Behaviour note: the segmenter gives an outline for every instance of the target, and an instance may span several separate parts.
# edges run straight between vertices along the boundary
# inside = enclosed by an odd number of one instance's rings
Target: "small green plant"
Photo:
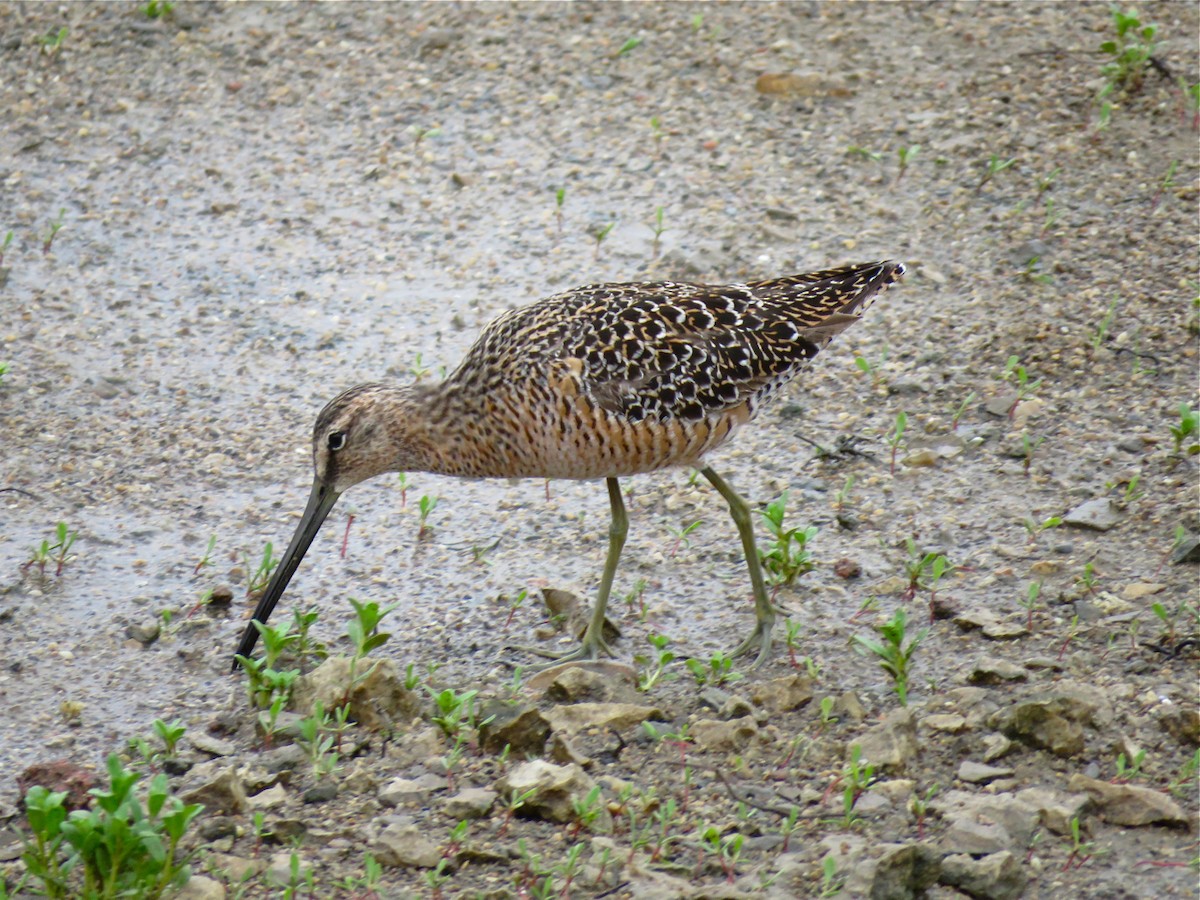
[[[437,712],[432,718],[433,723],[439,726],[448,737],[456,737],[465,728],[474,728],[474,700],[478,693],[478,690],[469,690],[459,693],[450,688],[439,692],[426,685],[425,689],[434,700]]]
[[[678,550],[682,547],[690,548],[691,542],[688,536],[702,525],[702,520],[698,520],[686,526],[681,529],[677,529],[668,525],[668,529],[675,539],[669,552],[668,557],[673,559],[677,554]]]
[[[820,530],[815,526],[789,528],[785,526],[788,491],[784,491],[779,497],[766,505],[761,514],[772,539],[766,550],[759,549],[760,561],[769,581],[776,586],[793,584],[799,576],[813,570],[814,564],[808,546]]]
[[[1179,424],[1168,426],[1174,442],[1174,453],[1180,454],[1186,451],[1186,455],[1193,455],[1200,454],[1200,443],[1197,439],[1200,435],[1200,410],[1193,409],[1188,403],[1181,403],[1178,408]]]
[[[1114,320],[1117,308],[1120,300],[1119,296],[1115,294],[1104,316],[1094,331],[1090,341],[1091,346],[1095,349],[1099,349],[1107,339],[1109,331]]]
[[[0,266],[3,266],[4,259],[6,254],[13,242],[14,238],[14,233],[12,230],[8,230],[5,234],[3,241],[0,241]]]
[[[70,552],[77,537],[77,532],[71,530],[65,522],[60,522],[56,525],[54,542],[43,540],[40,544],[33,548],[30,558],[21,568],[26,571],[33,566],[37,566],[40,574],[44,576],[47,565],[55,562],[55,577],[61,576],[63,568],[76,558]]]
[[[174,9],[174,3],[169,0],[148,0],[148,2],[139,7],[139,11],[149,19],[169,18],[173,13]]]
[[[957,431],[961,420],[963,416],[977,398],[977,393],[971,390],[955,410],[952,416],[952,430]]]
[[[401,509],[405,509],[407,506],[407,491],[409,486],[408,479],[408,474],[404,472],[400,472],[398,475],[398,482],[401,492]]]
[[[1200,748],[1198,748],[1188,760],[1181,767],[1178,773],[1170,782],[1167,789],[1172,793],[1186,797],[1195,796],[1197,776],[1200,771]]]
[[[217,535],[213,533],[208,542],[206,548],[202,556],[196,564],[193,571],[193,575],[198,575],[203,569],[212,565],[212,556],[217,540]]]
[[[349,705],[337,707],[336,714],[333,718],[320,700],[314,700],[311,716],[301,718],[297,724],[297,745],[304,751],[308,758],[315,776],[320,779],[339,770],[340,753],[335,747],[340,741],[341,735],[348,726]]]
[[[648,586],[647,580],[643,578],[638,578],[632,589],[624,595],[624,600],[627,606],[627,615],[634,615],[635,606],[639,611],[638,614],[639,621],[645,621],[647,613],[645,602],[645,592]]]
[[[0,383],[2,383],[4,376],[9,372],[10,368],[10,363],[0,363]]]
[[[251,596],[265,589],[269,582],[272,574],[279,563],[279,559],[273,555],[273,543],[267,542],[257,565],[253,570],[247,581],[247,596]],[[245,563],[247,569],[250,569],[248,558]]]
[[[992,153],[987,162],[984,174],[974,190],[976,194],[980,193],[985,186],[998,174],[1002,171],[1011,167],[1017,162],[1017,158],[1002,159],[998,154]]]
[[[609,235],[617,223],[613,221],[602,227],[597,229],[593,232],[594,246],[594,260],[598,260],[602,243]]]
[[[846,153],[852,156],[860,156],[875,163],[882,162],[884,157],[882,153],[857,145],[852,145],[847,148]]]
[[[733,658],[718,650],[712,654],[706,663],[696,658],[690,658],[685,661],[685,665],[692,674],[699,686],[712,685],[718,686],[740,680],[745,676],[733,670]]]
[[[1057,527],[1063,522],[1060,516],[1052,516],[1040,522],[1030,518],[1026,518],[1022,520],[1022,525],[1026,530],[1029,537],[1029,544],[1034,543],[1041,532]]]
[[[666,229],[664,225],[664,211],[662,206],[658,206],[655,213],[654,236],[652,247],[652,252],[653,258],[658,258],[661,248],[661,238]]]
[[[822,879],[820,893],[820,898],[832,898],[842,893],[846,878],[845,874],[838,872],[837,861],[833,853],[829,853],[822,859]]]
[[[1074,579],[1075,583],[1086,593],[1091,594],[1096,594],[1098,580],[1096,576],[1095,568],[1093,562],[1088,562],[1084,566],[1081,574]]]
[[[710,824],[696,830],[702,850],[713,855],[717,860],[726,876],[727,882],[732,884],[735,880],[736,874],[736,867],[742,851],[745,838],[744,834],[738,833],[722,836],[720,829]]]
[[[1115,36],[1101,43],[1099,50],[1108,60],[1101,70],[1107,81],[1106,87],[1109,93],[1118,88],[1135,89],[1140,86],[1148,66],[1158,47],[1155,37],[1159,26],[1152,24],[1143,24],[1136,13],[1122,11],[1114,6],[1111,11]]]
[[[622,57],[627,55],[636,48],[643,42],[643,38],[639,37],[631,37],[625,41],[621,47],[617,52],[617,57]]]
[[[649,691],[660,681],[666,680],[668,676],[666,669],[676,658],[674,652],[666,648],[671,638],[661,634],[652,633],[647,636],[648,641],[654,649],[655,654],[653,659],[643,656],[635,657],[635,662],[643,667],[638,675],[638,690]],[[675,677],[672,672],[669,677]]]
[[[582,830],[586,829],[590,830],[604,809],[604,805],[601,801],[601,789],[599,785],[595,785],[589,791],[587,795],[581,797],[577,795],[572,800],[572,809],[575,818],[568,835],[572,838],[577,837]]]
[[[438,500],[437,496],[423,495],[418,502],[419,524],[417,539],[420,540],[427,538],[432,532],[432,526],[428,524],[428,520],[429,516],[437,506]]]
[[[1116,762],[1116,775],[1113,779],[1114,783],[1126,783],[1143,775],[1141,768],[1146,758],[1146,751],[1142,749],[1137,751],[1130,760],[1124,752],[1119,753]]]
[[[1083,841],[1081,835],[1081,824],[1078,816],[1071,818],[1070,825],[1072,847],[1069,855],[1063,867],[1064,872],[1072,867],[1078,868],[1085,864],[1089,859],[1098,854],[1094,842],[1090,841]]]
[[[158,774],[149,781],[144,800],[134,790],[142,774],[126,770],[116,754],[108,756],[109,789],[95,788],[88,792],[95,798],[91,809],[65,812],[66,792],[52,792],[41,786],[31,788],[25,797],[26,817],[33,837],[26,842],[22,854],[29,877],[40,885],[42,895],[51,898],[93,897],[98,898],[134,897],[156,900],[184,884],[190,875],[187,863],[191,854],[179,855],[180,844],[190,825],[204,807],[194,804],[185,804],[170,794],[166,775]]]
[[[1027,370],[1021,364],[1018,356],[1014,355],[1007,358],[1002,375],[1002,382],[1012,382],[1016,388],[1016,396],[1009,408],[1008,412],[1009,420],[1013,419],[1016,410],[1019,405],[1033,397],[1042,383],[1042,379],[1030,380]]]
[[[903,595],[903,600],[912,600],[920,590],[927,590],[934,594],[940,580],[950,568],[948,560],[944,555],[935,551],[921,552],[912,537],[908,537],[906,541],[907,558],[904,564],[908,585]]]
[[[904,443],[904,435],[907,424],[907,412],[901,411],[897,415],[892,428],[886,436],[886,441],[890,449],[890,474],[895,476],[897,452]]]
[[[528,596],[528,590],[522,589],[514,598],[508,601],[508,614],[503,625],[502,630],[507,632],[517,612],[524,603]]]
[[[37,36],[34,40],[39,46],[41,54],[49,56],[55,56],[61,49],[69,32],[67,26],[62,26],[56,31],[50,31],[43,35]]]
[[[555,215],[558,233],[561,238],[563,230],[563,218],[566,189],[565,187],[558,187],[555,193]]]
[[[846,828],[852,827],[857,818],[853,811],[859,798],[868,790],[875,780],[875,767],[868,762],[862,760],[860,744],[855,743],[850,746],[849,758],[843,768],[840,779],[843,784],[843,822]]]
[[[897,609],[893,617],[889,622],[876,626],[879,635],[883,638],[882,643],[860,635],[853,636],[853,643],[878,657],[880,667],[892,678],[893,688],[902,706],[906,706],[910,664],[916,649],[928,634],[928,629],[924,629],[906,640],[906,616],[903,609]]]
[[[1029,584],[1025,596],[1018,598],[1018,604],[1026,610],[1026,630],[1033,633],[1033,614],[1041,605],[1039,599],[1044,582],[1040,580]]]
[[[1179,160],[1172,160],[1164,176],[1159,183],[1150,202],[1150,210],[1156,210],[1164,195],[1175,188],[1174,177],[1179,165]]]
[[[897,184],[902,179],[912,161],[916,156],[920,150],[920,145],[915,144],[905,147],[901,147],[897,149],[898,159],[898,172],[896,180]]]
[[[1030,475],[1032,463],[1037,449],[1047,438],[1043,435],[1034,437],[1025,431],[1022,435],[1023,469],[1024,474],[1027,478]]]
[[[857,369],[864,374],[870,376],[872,389],[879,389],[884,382],[883,369],[887,361],[889,353],[889,347],[884,347],[878,362],[873,362],[862,354],[856,353],[854,359],[854,363]]]
[[[43,256],[47,256],[51,251],[53,243],[57,234],[64,226],[65,208],[60,208],[57,218],[51,222],[46,233],[43,238],[42,252]],[[65,34],[65,28],[61,30]]]

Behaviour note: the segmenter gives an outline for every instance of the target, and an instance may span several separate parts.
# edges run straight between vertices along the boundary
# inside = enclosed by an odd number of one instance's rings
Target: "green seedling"
[[[1006,361],[1002,376],[1002,381],[1015,383],[1017,394],[1008,411],[1008,418],[1012,420],[1019,405],[1035,396],[1036,392],[1042,383],[1042,379],[1030,380],[1028,372],[1020,363],[1018,355],[1011,355]]]
[[[1183,764],[1177,774],[1168,785],[1168,791],[1186,798],[1195,796],[1197,785],[1197,776],[1200,771],[1200,748],[1198,748],[1187,762]]]
[[[1098,853],[1093,841],[1083,841],[1081,837],[1081,824],[1078,816],[1071,818],[1070,826],[1072,846],[1070,853],[1063,867],[1063,871],[1073,868],[1079,868]]]
[[[1109,93],[1118,88],[1135,89],[1139,87],[1159,44],[1154,40],[1159,26],[1152,24],[1143,24],[1136,13],[1126,13],[1113,6],[1111,13],[1116,36],[1101,43],[1099,50],[1108,59],[1101,71],[1106,79]]]
[[[1112,783],[1124,784],[1142,776],[1141,768],[1146,756],[1146,750],[1137,750],[1130,761],[1124,752],[1119,753],[1116,762],[1116,774]]]
[[[290,699],[293,683],[301,674],[299,669],[280,671],[266,665],[264,660],[247,657],[239,654],[235,657],[247,675],[247,694],[252,704],[260,709],[270,708],[276,699],[281,698],[286,702]]]
[[[871,150],[867,148],[855,145],[852,145],[847,148],[847,155],[859,156],[876,163],[882,162],[884,157],[882,153]]]
[[[627,55],[636,48],[643,42],[643,38],[639,37],[632,37],[625,41],[621,47],[617,52],[617,57],[622,57]]]
[[[850,493],[856,478],[852,475],[848,475],[842,487],[835,493],[835,510],[840,513],[843,512],[850,501]]]
[[[1075,583],[1086,593],[1091,594],[1095,594],[1097,590],[1097,579],[1094,564],[1089,562],[1084,565],[1082,573],[1074,579]]]
[[[670,638],[665,635],[652,633],[646,637],[648,641],[654,649],[654,659],[643,656],[635,657],[635,663],[639,664],[642,668],[638,675],[638,689],[644,692],[651,690],[657,683],[668,678],[667,668],[676,658],[675,653],[667,648]],[[672,672],[669,677],[675,677]]]
[[[1079,615],[1073,615],[1068,631],[1060,647],[1057,659],[1061,662],[1070,644],[1078,634]]]
[[[652,138],[655,142],[656,154],[661,156],[662,148],[662,144],[666,135],[662,127],[661,120],[659,116],[652,116],[649,121],[652,133]],[[659,207],[659,224],[661,224],[661,207]]]
[[[4,378],[8,373],[10,369],[10,363],[0,363],[0,383],[2,383]]]
[[[566,191],[565,187],[559,187],[555,193],[555,214],[558,233],[561,238],[563,230],[563,216]]]
[[[674,558],[681,546],[690,548],[691,542],[688,536],[702,525],[702,520],[698,520],[681,529],[677,529],[668,525],[668,529],[675,538],[668,556]]]
[[[985,186],[998,174],[1002,171],[1011,167],[1017,162],[1016,158],[1003,159],[998,155],[993,153],[987,162],[985,171],[980,182],[978,184],[975,189],[976,194],[980,193]]]
[[[836,702],[832,696],[824,696],[819,703],[819,718],[822,732],[838,722],[840,718],[834,713]]]
[[[720,829],[713,825],[707,825],[697,831],[701,847],[704,851],[713,855],[721,866],[726,877],[727,883],[731,884],[735,881],[737,864],[743,847],[745,836],[739,833],[722,836]]]
[[[616,222],[614,221],[594,231],[593,238],[595,243],[594,248],[594,260],[598,260],[602,243],[609,235],[615,226]]]
[[[398,482],[401,493],[401,509],[406,509],[407,505],[407,491],[409,486],[408,481],[408,474],[404,472],[400,472],[398,475]]]
[[[40,544],[33,548],[30,558],[22,567],[23,572],[36,565],[40,574],[44,577],[47,564],[55,563],[55,577],[61,576],[64,567],[76,557],[70,551],[77,537],[77,532],[73,531],[64,522],[60,522],[56,525],[54,542],[43,540]]]
[[[897,414],[893,427],[886,436],[886,441],[890,449],[890,475],[895,475],[897,452],[904,443],[904,435],[907,423],[907,413],[902,411]]]
[[[586,829],[590,831],[604,809],[604,805],[601,801],[601,787],[595,784],[586,796],[581,797],[577,795],[572,800],[572,809],[574,817],[568,836],[572,839],[576,838],[582,830]]]
[[[173,13],[174,7],[174,3],[169,0],[148,0],[148,2],[139,7],[139,11],[149,19],[169,18]]]
[[[502,630],[507,632],[514,618],[516,613],[521,608],[528,595],[527,589],[522,589],[513,599],[508,602],[509,611],[503,626]]]
[[[1058,516],[1051,516],[1039,523],[1035,520],[1030,518],[1026,518],[1022,520],[1022,525],[1026,530],[1029,537],[1029,543],[1033,544],[1041,532],[1054,528],[1062,524],[1062,518]]]
[[[1174,453],[1180,454],[1186,451],[1186,455],[1193,455],[1200,454],[1200,443],[1197,439],[1200,435],[1200,410],[1193,409],[1188,403],[1181,403],[1178,408],[1179,424],[1168,426],[1174,442]]]
[[[433,723],[439,726],[448,737],[456,737],[465,728],[474,728],[474,700],[478,693],[478,690],[470,690],[459,693],[451,689],[446,689],[439,692],[426,685],[425,689],[434,700],[437,712],[432,718]]]
[[[1175,188],[1174,177],[1179,165],[1179,160],[1173,160],[1170,164],[1163,178],[1159,183],[1154,195],[1151,197],[1150,208],[1152,211],[1156,209],[1161,201],[1164,195]]]
[[[186,731],[186,726],[178,719],[168,723],[161,719],[155,719],[152,725],[155,733],[163,745],[163,754],[165,758],[174,758],[177,754],[178,743]]]
[[[1112,324],[1115,318],[1116,311],[1119,303],[1119,297],[1115,294],[1104,316],[1094,331],[1090,341],[1091,345],[1094,349],[1099,349],[1107,339]]]
[[[652,246],[652,252],[653,258],[658,258],[661,248],[661,237],[666,229],[663,223],[664,215],[663,206],[656,207],[654,230],[654,238]]]
[[[897,184],[902,179],[907,170],[909,165],[916,156],[920,149],[920,145],[915,144],[907,147],[901,147],[897,149],[898,159],[898,172],[896,180]]]
[[[853,811],[859,798],[871,787],[875,780],[875,769],[873,765],[862,760],[860,744],[852,744],[849,751],[849,759],[844,766],[839,779],[843,784],[843,825],[848,828],[852,827],[857,819]]]
[[[34,38],[35,42],[39,45],[41,55],[55,56],[61,49],[69,32],[67,27],[64,26],[56,31],[51,31]]]
[[[65,208],[60,208],[57,218],[51,222],[43,239],[42,251],[43,256],[47,256],[51,251],[54,240],[58,232],[63,228],[64,224]],[[65,28],[61,30],[65,32]]]
[[[961,420],[963,416],[970,407],[977,399],[977,394],[971,390],[955,410],[952,416],[952,430],[957,431]]]
[[[685,665],[692,674],[699,686],[712,685],[718,686],[740,680],[745,676],[733,670],[733,658],[718,650],[708,659],[707,664],[696,658],[690,658],[685,661]]]
[[[883,383],[883,368],[888,360],[889,348],[885,346],[878,361],[874,363],[861,354],[855,352],[854,363],[859,371],[870,377],[872,388],[877,390]]]
[[[95,788],[89,792],[95,800],[89,810],[65,811],[66,792],[52,792],[40,785],[30,788],[25,798],[26,817],[32,836],[25,841],[22,854],[28,876],[39,888],[38,894],[50,898],[92,897],[99,898],[134,897],[152,900],[174,893],[190,878],[189,860],[192,853],[180,853],[180,847],[191,823],[204,808],[196,804],[185,804],[169,793],[167,777],[161,773],[150,779],[143,798],[134,790],[142,774],[126,770],[116,754],[108,756],[109,789]]]
[[[903,595],[904,601],[912,600],[920,590],[928,590],[932,594],[936,592],[937,584],[950,567],[948,560],[944,555],[931,551],[922,554],[917,548],[914,540],[910,537],[905,540],[908,557],[905,563],[905,572],[908,579],[908,585]]]
[[[918,840],[923,839],[925,834],[925,824],[928,813],[929,801],[938,793],[940,786],[935,782],[922,797],[913,797],[910,803],[910,807],[916,821],[917,835]]]
[[[789,528],[785,526],[788,491],[784,491],[779,497],[766,505],[761,514],[772,539],[765,549],[758,549],[760,561],[769,581],[777,587],[794,583],[799,576],[813,570],[814,564],[811,552],[806,548],[820,530],[815,526]]]
[[[423,141],[427,139],[440,137],[442,134],[442,128],[434,126],[429,128],[417,127],[414,132],[414,149],[420,146]]]
[[[1026,610],[1026,630],[1031,633],[1033,632],[1033,615],[1036,609],[1041,607],[1039,599],[1044,582],[1040,580],[1029,584],[1024,598],[1018,598],[1018,604]]]
[[[645,603],[645,592],[648,586],[647,580],[643,578],[638,578],[632,589],[624,595],[624,600],[627,606],[627,615],[633,615],[636,606],[639,610],[638,615],[639,621],[644,621],[647,615],[647,611]]]
[[[513,792],[507,799],[505,810],[505,816],[500,827],[497,832],[496,836],[501,837],[505,834],[513,816],[520,809],[537,794],[537,788],[532,788],[527,791],[519,793]],[[519,848],[523,849],[524,842],[523,840],[519,842]]]
[[[428,518],[439,502],[437,496],[423,495],[418,502],[419,524],[417,539],[422,540],[429,536],[433,531],[432,526],[428,524]]]
[[[297,722],[297,744],[305,753],[318,780],[338,770],[339,766],[339,753],[333,748],[337,737],[329,714],[321,701],[317,700],[313,703],[313,713]]]
[[[280,560],[273,555],[273,543],[267,542],[264,547],[259,563],[254,569],[247,582],[247,597],[263,591],[268,584],[272,575]],[[246,569],[250,569],[248,558],[245,562]]]
[[[916,649],[928,634],[928,629],[923,629],[910,639],[906,639],[906,617],[903,609],[897,609],[891,621],[877,626],[877,631],[883,639],[882,643],[859,635],[852,636],[854,644],[878,657],[880,667],[892,678],[893,688],[902,706],[906,706],[910,664]]]
[[[1028,433],[1022,433],[1022,439],[1023,461],[1023,472],[1026,477],[1030,476],[1031,467],[1035,452],[1046,439],[1044,435],[1040,435],[1035,438],[1030,436]]]
[[[8,230],[0,244],[0,266],[3,266],[5,256],[13,242],[14,238],[14,233],[12,230]]]
[[[822,877],[820,898],[832,898],[841,894],[846,880],[846,874],[838,872],[837,861],[834,855],[830,853],[825,856],[822,861]]]
[[[213,534],[209,540],[203,555],[194,567],[193,574],[198,575],[203,569],[212,565],[212,556],[217,540],[217,535]]]

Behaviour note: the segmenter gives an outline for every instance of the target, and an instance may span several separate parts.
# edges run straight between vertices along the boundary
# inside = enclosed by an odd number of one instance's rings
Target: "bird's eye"
[[[339,451],[344,448],[346,441],[346,432],[338,430],[329,433],[327,440],[328,449],[334,452]]]

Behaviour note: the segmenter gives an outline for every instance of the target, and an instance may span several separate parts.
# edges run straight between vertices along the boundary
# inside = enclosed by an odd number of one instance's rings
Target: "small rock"
[[[1089,801],[1087,793],[1066,793],[1050,788],[1040,787],[1024,788],[1016,793],[1016,797],[1018,801],[1036,809],[1041,824],[1054,834],[1067,835],[1071,833],[1071,821],[1082,816]]]
[[[288,799],[288,791],[281,785],[276,785],[250,797],[247,800],[248,807],[252,810],[262,810],[274,808],[284,805]]]
[[[328,802],[336,798],[338,794],[338,785],[329,779],[312,787],[305,791],[302,796],[303,803],[308,804],[314,804]]]
[[[224,740],[203,732],[194,732],[187,735],[187,740],[196,750],[214,757],[224,757],[234,755],[238,750],[233,742]]]
[[[1064,514],[1062,525],[1080,527],[1100,531],[1107,531],[1119,522],[1121,517],[1118,508],[1107,498],[1097,498],[1086,502]]]
[[[843,557],[834,562],[833,569],[835,575],[840,578],[847,579],[857,578],[861,576],[862,572],[862,567],[860,563],[847,557]]]
[[[977,659],[967,677],[967,681],[971,684],[997,684],[1013,681],[1025,681],[1028,677],[1026,672],[1023,668],[1005,660],[986,657]]]
[[[142,622],[129,624],[125,631],[126,636],[147,647],[159,638],[161,631],[161,621],[156,618],[146,620]]]
[[[981,900],[1016,900],[1023,892],[1028,878],[1019,861],[1011,852],[1004,850],[976,859],[966,854],[954,854],[943,858],[939,880],[941,884],[952,887]]]
[[[233,599],[233,589],[228,585],[223,584],[212,588],[209,598],[209,605],[218,608],[227,608],[231,607]]]
[[[755,90],[761,94],[768,95],[798,97],[849,97],[854,93],[843,83],[821,72],[805,72],[803,73],[766,73],[759,75],[755,82]]]
[[[876,766],[876,771],[902,772],[910,761],[916,757],[917,749],[915,717],[910,709],[904,707],[888,713],[881,722],[867,730],[859,740],[850,744],[859,746],[862,760]]]
[[[225,886],[220,882],[204,876],[192,874],[184,885],[171,895],[176,900],[225,900],[227,894]]]
[[[386,827],[372,845],[372,852],[380,865],[392,867],[435,868],[442,857],[439,847],[427,838],[422,830],[412,824],[393,823]]]
[[[1158,824],[1187,828],[1188,819],[1181,807],[1169,796],[1159,791],[1143,787],[1105,782],[1078,773],[1071,776],[1068,782],[1068,789],[1074,791],[1084,791],[1090,796],[1101,818],[1113,825],[1138,826]]]
[[[564,630],[577,639],[582,639],[591,619],[591,606],[588,601],[569,591],[551,588],[542,588],[543,602],[552,618],[565,620]],[[618,627],[606,617],[602,629],[602,637],[610,645],[620,638],[621,633]]]
[[[930,809],[941,815],[948,825],[939,842],[944,850],[954,853],[965,853],[977,856],[1009,850],[1017,853],[1025,849],[1039,823],[1039,813],[1036,807],[1019,800],[1011,793],[981,794],[958,790],[953,790],[935,796],[930,802]]]
[[[392,807],[412,801],[417,801],[423,804],[428,796],[436,791],[444,790],[446,786],[445,779],[431,773],[426,773],[414,779],[400,778],[394,779],[380,789],[378,796],[379,802],[385,806]]]
[[[838,697],[834,709],[835,713],[854,722],[862,722],[867,716],[866,710],[860,700],[854,692],[847,691]]]
[[[292,696],[292,709],[306,715],[312,715],[314,701],[320,700],[327,711],[342,704],[348,696],[350,703],[350,718],[367,731],[381,730],[395,722],[406,722],[420,714],[421,704],[416,694],[406,688],[393,660],[381,659],[359,664],[357,673],[352,677],[352,659],[331,656],[312,672],[296,680]],[[363,666],[370,667],[369,674],[363,679]]]
[[[965,760],[960,763],[956,776],[959,780],[974,784],[984,784],[999,778],[1011,777],[1014,773],[1014,769],[1001,767],[994,767],[969,760]]]
[[[608,671],[601,671],[574,664],[557,674],[553,682],[545,692],[546,699],[556,703],[597,702],[635,702],[638,698],[634,671],[626,666],[608,667]]]
[[[531,692],[548,692],[557,681],[568,672],[586,672],[599,676],[611,690],[619,694],[623,690],[615,685],[621,684],[635,686],[634,697],[626,698],[618,696],[607,698],[578,696],[575,701],[591,700],[599,702],[632,702],[636,697],[637,672],[631,665],[610,659],[573,662],[554,666],[532,674],[525,683],[526,687]]]
[[[593,764],[593,760],[580,751],[570,737],[559,732],[552,732],[549,743],[548,756],[555,762],[561,764],[573,763],[585,768]]]
[[[925,842],[904,844],[879,844],[880,855],[874,859],[860,859],[851,871],[845,887],[847,896],[877,898],[881,900],[897,900],[924,896],[927,889],[939,880],[941,853]]]
[[[196,786],[180,792],[180,799],[189,804],[198,803],[203,804],[207,815],[225,814],[238,815],[244,813],[247,807],[247,797],[243,783],[236,771],[226,764],[212,762],[194,766],[188,777],[189,782],[201,782]],[[214,774],[213,766],[225,765]]]
[[[573,735],[590,728],[612,728],[618,731],[634,727],[647,720],[661,720],[665,718],[661,710],[654,707],[623,703],[581,703],[555,707],[546,713],[546,719],[554,730]]]
[[[555,766],[542,760],[532,760],[518,766],[495,783],[494,789],[506,797],[529,795],[517,811],[518,815],[544,819],[556,822],[569,822],[575,817],[574,802],[585,798],[594,786],[594,782],[576,765]],[[607,832],[611,827],[611,818],[608,822]]]
[[[1126,600],[1133,601],[1148,596],[1160,593],[1165,589],[1166,585],[1161,583],[1132,583],[1125,586],[1121,592],[1121,597]]]
[[[750,699],[756,704],[772,713],[781,713],[798,709],[808,704],[813,699],[813,682],[807,675],[793,674],[757,684],[751,688]]]
[[[727,721],[704,719],[694,722],[689,731],[697,746],[704,750],[715,752],[735,752],[745,749],[758,733],[757,725],[752,716],[746,716],[741,718]]]
[[[484,751],[492,753],[500,752],[508,745],[512,752],[521,756],[542,754],[551,728],[550,724],[537,707],[530,704],[513,705],[499,700],[494,700],[483,704],[478,717],[484,723],[479,726],[479,735]]]
[[[1083,725],[1104,725],[1112,719],[1111,705],[1098,690],[1084,685],[1063,682],[1051,690],[1036,690],[992,716],[991,724],[1008,736],[1031,746],[1045,749],[1057,755],[1066,757],[1081,753],[1084,748]]]
[[[443,809],[453,820],[473,819],[482,818],[488,815],[498,797],[496,791],[480,788],[467,788],[455,795],[446,799],[443,804]]]
[[[920,725],[931,730],[954,734],[961,732],[966,728],[966,720],[964,716],[956,714],[932,714],[921,719]]]
[[[268,884],[278,887],[285,887],[292,884],[303,883],[311,873],[313,868],[312,863],[305,860],[297,850],[293,850],[276,854],[271,857],[265,876]],[[293,871],[293,859],[298,860],[298,868]]]
[[[994,733],[988,735],[983,739],[984,749],[984,758],[985,762],[990,762],[1003,757],[1009,753],[1015,745],[1011,740],[1001,734]]]
[[[1200,561],[1200,534],[1193,534],[1189,533],[1175,545],[1170,558],[1172,564],[1195,563]]]
[[[1188,742],[1195,745],[1200,745],[1200,711],[1194,707],[1186,708],[1176,705],[1159,707],[1156,714],[1161,727],[1178,740]]]

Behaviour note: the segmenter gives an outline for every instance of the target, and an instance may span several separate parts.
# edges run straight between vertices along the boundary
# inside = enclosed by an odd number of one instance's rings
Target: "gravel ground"
[[[1181,85],[1198,81],[1196,3],[1143,3],[1161,43],[1140,90],[1116,93],[1108,125],[1100,127],[1101,43],[1115,32],[1105,4],[177,4],[171,17],[152,21],[134,4],[0,4],[0,234],[13,231],[0,266],[0,400],[0,643],[0,805],[11,885],[22,770],[60,758],[94,771],[157,718],[185,721],[184,759],[237,764],[245,789],[278,791],[222,811],[211,797],[193,869],[250,897],[280,895],[261,868],[294,845],[320,896],[363,896],[364,851],[387,857],[387,835],[421,835],[447,863],[385,866],[380,896],[816,896],[841,886],[844,895],[933,896],[1196,897],[1197,809],[1197,577],[1189,542],[1197,532],[1197,457],[1175,449],[1180,404],[1197,404],[1197,131]],[[662,742],[635,724],[586,728],[546,759],[584,758],[616,822],[608,835],[486,808],[458,848],[450,835],[463,813],[446,798],[513,773],[518,763],[470,745],[448,783],[444,758],[454,746],[427,722],[398,725],[391,739],[357,728],[340,773],[266,777],[243,678],[227,672],[263,544],[284,545],[308,494],[310,422],[326,399],[359,380],[437,378],[498,312],[582,282],[660,278],[731,282],[884,257],[905,260],[911,274],[712,462],[757,506],[788,492],[788,522],[821,528],[809,545],[816,568],[776,595],[798,624],[794,648],[739,682],[701,687],[678,661],[652,689],[622,699],[653,708]],[[547,640],[539,588],[594,592],[606,544],[607,501],[598,483],[461,482],[412,473],[405,492],[389,477],[344,496],[275,616],[314,607],[319,638],[338,647],[352,597],[396,605],[380,656],[424,674],[431,685],[506,699],[514,669],[536,659],[507,645]],[[681,470],[626,481],[632,527],[611,605],[623,662],[652,654],[647,635],[668,635],[675,654],[705,661],[751,627],[752,609],[736,536],[716,494]],[[874,637],[898,608],[929,632],[913,656],[908,708],[851,637]],[[882,734],[903,746],[847,817],[842,804],[849,748]],[[1125,780],[1177,806],[1149,824],[1127,824],[1100,787],[1144,749],[1141,770]],[[935,588],[906,595],[911,552],[943,554],[951,566]],[[78,535],[65,566],[25,566],[60,521]],[[1016,720],[1031,707],[1066,725],[1066,744]],[[548,715],[567,704],[527,683],[522,700]],[[704,850],[709,825],[725,848],[745,838],[734,862]],[[426,538],[416,540],[420,497],[438,498]],[[233,611],[196,604],[229,585]],[[1074,854],[1068,819],[1078,818],[1086,848]],[[572,845],[590,867],[567,879]],[[792,807],[799,821],[789,842],[779,832]],[[275,843],[255,839],[254,809]],[[658,839],[638,832],[657,813]]]

